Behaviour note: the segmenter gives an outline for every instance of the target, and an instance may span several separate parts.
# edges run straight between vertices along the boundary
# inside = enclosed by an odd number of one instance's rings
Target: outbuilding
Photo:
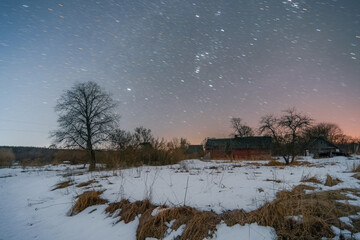
[[[267,136],[243,137],[239,137],[235,136],[234,138],[212,139],[207,139],[205,146],[205,154],[212,159],[247,159],[252,160],[271,159],[271,148],[272,138]]]

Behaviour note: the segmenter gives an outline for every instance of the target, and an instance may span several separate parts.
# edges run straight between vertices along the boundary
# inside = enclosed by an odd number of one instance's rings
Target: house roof
[[[310,140],[309,147],[312,148],[338,148],[337,146],[332,143],[321,137],[316,137],[318,138],[313,138]]]
[[[267,149],[271,147],[272,139],[271,137],[265,136],[258,136],[256,137],[237,137],[233,138],[215,139],[208,139],[205,145],[205,149],[209,150],[210,149],[223,149],[227,148],[234,149]]]

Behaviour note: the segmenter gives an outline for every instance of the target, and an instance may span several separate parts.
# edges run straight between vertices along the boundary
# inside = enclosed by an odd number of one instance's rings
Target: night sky
[[[48,131],[56,129],[57,114],[53,111],[57,100],[63,91],[72,87],[75,82],[94,81],[111,93],[114,99],[119,102],[117,110],[121,117],[120,124],[123,129],[130,130],[141,125],[151,129],[156,136],[168,139],[175,137],[186,137],[194,144],[198,144],[206,137],[227,137],[231,132],[230,117],[240,117],[250,126],[257,127],[261,116],[293,107],[317,120],[336,123],[349,135],[360,138],[360,0],[272,0],[267,1],[245,0],[116,0],[99,1],[87,0],[56,1],[24,0],[0,0],[0,145],[48,146],[51,142]]]

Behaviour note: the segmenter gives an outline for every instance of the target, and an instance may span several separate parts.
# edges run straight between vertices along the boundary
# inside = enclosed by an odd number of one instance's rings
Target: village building
[[[202,157],[204,154],[204,149],[203,145],[189,145],[188,147],[187,154],[191,156],[192,157]]]
[[[346,155],[339,147],[321,137],[316,137],[318,138],[314,138],[309,141],[305,155],[309,156],[318,157],[327,157],[338,156],[342,156]]]
[[[272,138],[267,136],[245,137],[239,137],[235,136],[234,138],[214,139],[207,139],[205,146],[205,154],[212,159],[247,159],[251,160],[258,159],[258,160],[271,158],[271,148]]]

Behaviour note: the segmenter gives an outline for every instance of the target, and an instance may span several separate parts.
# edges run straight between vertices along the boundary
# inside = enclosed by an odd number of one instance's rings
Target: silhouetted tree
[[[91,171],[95,170],[96,163],[94,147],[108,140],[109,134],[113,124],[116,120],[116,116],[113,112],[116,105],[108,93],[101,89],[97,83],[89,81],[89,82],[75,84],[71,89],[64,92],[58,101],[55,110],[59,116],[57,121],[59,126],[58,130],[54,131],[51,135],[55,140],[56,143],[63,143],[67,147],[80,148],[88,151],[90,156],[90,163],[89,170]]]
[[[320,137],[334,144],[337,143],[341,142],[341,139],[342,141],[344,135],[342,131],[338,125],[333,123],[331,123],[321,122],[307,129],[305,134],[307,138],[316,138]]]
[[[141,144],[148,143],[152,143],[154,140],[154,138],[152,134],[151,129],[148,129],[142,126],[138,127],[137,126],[134,130],[134,137],[135,145],[138,146]]]
[[[259,130],[260,134],[264,134],[272,137],[274,146],[276,151],[282,156],[286,164],[292,163],[297,155],[301,152],[302,136],[305,131],[311,124],[313,120],[311,118],[296,111],[294,107],[284,111],[284,114],[279,118],[271,114],[265,116],[261,118]]]
[[[115,129],[110,135],[110,141],[113,146],[118,150],[124,150],[130,146],[132,145],[133,139],[134,139],[132,134],[131,133],[131,132],[119,129]]]
[[[230,119],[231,125],[232,129],[233,127],[234,133],[234,134],[240,137],[245,137],[254,136],[254,132],[251,127],[247,126],[246,124],[242,123],[242,119],[240,118],[236,118],[234,117]]]

